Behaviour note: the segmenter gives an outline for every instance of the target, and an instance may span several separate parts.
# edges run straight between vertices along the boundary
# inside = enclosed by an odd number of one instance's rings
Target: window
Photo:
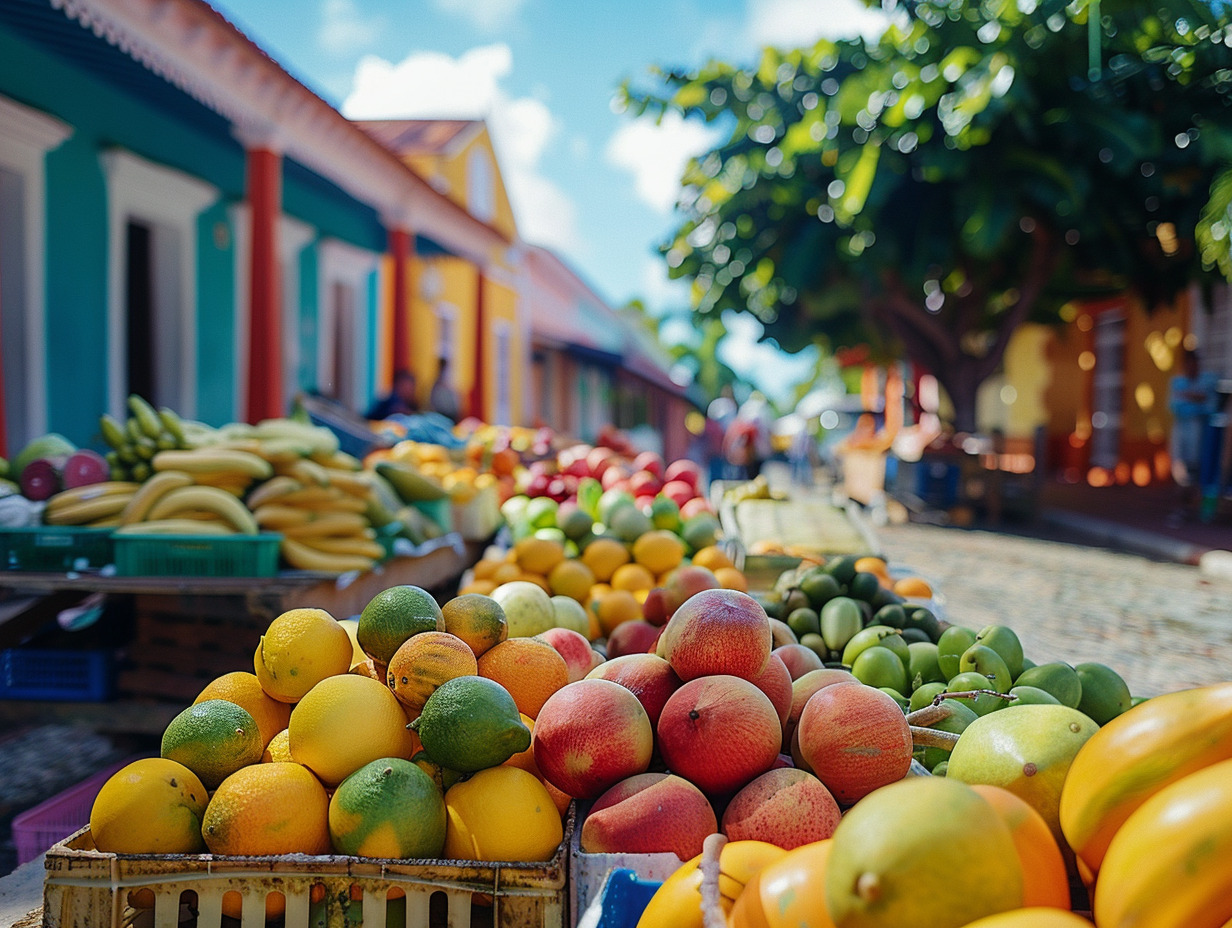
[[[46,431],[45,286],[45,156],[72,135],[70,126],[37,111],[0,97],[0,179],[0,324],[3,373],[8,388],[4,390],[6,436],[10,448],[20,447],[28,440]]]
[[[488,152],[483,147],[474,147],[469,155],[467,162],[467,203],[469,211],[480,220],[489,221],[495,216],[494,171]]]
[[[372,393],[367,363],[374,307],[370,298],[371,277],[379,265],[380,255],[329,238],[318,244],[321,304],[319,308],[318,332],[319,330],[317,385],[320,392],[355,410],[365,406]]]

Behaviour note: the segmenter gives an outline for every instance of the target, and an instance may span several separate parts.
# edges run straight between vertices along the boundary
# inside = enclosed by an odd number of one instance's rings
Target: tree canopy
[[[904,354],[937,376],[954,403],[959,428],[973,428],[976,387],[1000,366],[1008,339],[1023,321],[1055,321],[1062,306],[1077,297],[1135,291],[1152,308],[1216,269],[1231,270],[1228,218],[1232,189],[1232,28],[1221,7],[1197,0],[918,0],[900,7],[880,40],[821,41],[805,49],[766,49],[754,68],[716,61],[694,70],[654,69],[648,86],[622,88],[624,102],[636,116],[676,111],[726,128],[724,141],[689,164],[681,181],[681,226],[662,248],[672,276],[692,279],[693,311],[706,318],[730,310],[753,313],[782,347],[794,351],[819,338],[835,348],[865,342],[888,354]]]

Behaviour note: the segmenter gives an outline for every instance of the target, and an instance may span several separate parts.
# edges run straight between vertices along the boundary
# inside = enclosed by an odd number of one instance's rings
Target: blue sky
[[[688,299],[681,285],[670,283],[656,248],[679,222],[672,211],[679,173],[689,156],[705,149],[715,138],[699,123],[637,121],[612,109],[612,94],[623,79],[644,77],[650,65],[693,66],[713,57],[752,63],[763,45],[807,45],[820,36],[850,35],[876,28],[877,17],[854,0],[625,0],[619,3],[570,0],[217,0],[214,5],[295,76],[352,118],[442,117],[486,118],[523,238],[556,250],[604,297],[617,306],[636,296],[658,311],[684,307]],[[756,322],[736,319],[724,360],[749,377],[773,359],[782,380],[798,379],[811,365],[811,359],[799,358],[786,373],[773,347],[755,345]]]

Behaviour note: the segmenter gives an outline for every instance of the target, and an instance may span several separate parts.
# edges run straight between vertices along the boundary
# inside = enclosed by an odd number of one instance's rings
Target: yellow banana
[[[121,524],[130,524],[143,521],[150,509],[163,495],[171,490],[192,485],[194,479],[188,474],[181,471],[168,470],[155,474],[144,482],[121,514]]]
[[[131,495],[110,495],[87,500],[60,507],[53,511],[44,511],[44,522],[53,525],[85,525],[98,520],[120,515],[131,499]]]
[[[274,531],[282,531],[287,528],[305,524],[313,519],[313,514],[307,510],[299,507],[284,506],[277,503],[268,503],[253,510],[253,514],[258,524],[263,530]]]
[[[47,500],[45,514],[50,514],[59,509],[78,503],[107,496],[135,494],[142,485],[131,481],[105,481],[69,489],[55,494]]]
[[[254,511],[259,507],[277,500],[284,495],[302,489],[303,485],[292,477],[279,475],[265,481],[251,490],[247,498],[248,507]]]
[[[243,451],[214,447],[189,450],[173,450],[161,451],[154,455],[152,462],[154,471],[179,470],[192,474],[225,471],[246,474],[255,479],[265,479],[272,475],[272,468],[268,461],[258,455]]]
[[[156,439],[162,431],[162,421],[157,412],[144,398],[137,394],[130,394],[127,398],[127,404],[133,417],[137,422],[144,435],[150,439]]]
[[[298,490],[287,494],[279,498],[278,502],[283,505],[292,505],[312,508],[320,504],[333,502],[343,499],[346,495],[341,491],[333,487],[314,485],[310,485]]]
[[[1060,801],[1060,824],[1066,840],[1090,871],[1098,873],[1105,853],[1117,830],[1144,801],[1165,786],[1211,764],[1232,758],[1232,681],[1208,686],[1183,690],[1154,697],[1105,724],[1078,752],[1067,774]]]
[[[193,474],[194,484],[205,486],[210,486],[222,489],[238,498],[244,497],[248,489],[253,484],[253,478],[246,475],[234,472],[218,472],[207,474]]]
[[[344,536],[340,537],[306,537],[298,540],[304,545],[326,554],[361,556],[377,560],[383,559],[386,555],[385,547],[376,542],[362,536]]]
[[[368,527],[368,522],[356,513],[338,513],[328,513],[305,523],[284,528],[282,533],[287,537],[297,539],[335,535],[356,535]]]
[[[257,453],[274,465],[289,465],[308,456],[312,450],[312,446],[292,438],[281,438],[263,437],[258,440],[258,448]]]
[[[84,524],[82,527],[91,528],[114,528],[120,526],[120,520],[118,515],[114,515],[105,518],[94,520]]]
[[[183,511],[204,510],[216,512],[242,534],[258,534],[259,528],[253,514],[235,497],[218,488],[194,485],[171,490],[156,502],[147,515],[149,521],[177,517]]]
[[[363,470],[363,463],[359,458],[339,450],[329,454],[314,453],[310,456],[312,460],[327,468],[351,472],[357,472]]]
[[[331,486],[335,487],[350,495],[362,498],[366,498],[374,491],[371,477],[367,472],[346,470],[333,467],[326,467],[326,474]]]
[[[238,533],[228,522],[210,522],[193,519],[177,518],[169,518],[121,526],[115,530],[118,535],[138,535],[159,534],[182,535],[233,535]]]
[[[340,512],[365,513],[368,505],[362,500],[343,494],[337,498],[316,503],[304,504],[304,507],[318,513]],[[284,501],[289,505],[297,505],[288,501]]]
[[[307,485],[328,486],[330,481],[325,468],[310,459],[303,458],[290,465],[289,474]]]
[[[284,538],[280,545],[280,551],[284,560],[293,567],[300,570],[336,574],[346,573],[352,571],[366,571],[371,569],[374,563],[372,558],[355,555],[324,553],[290,538]]]
[[[1224,760],[1177,780],[1147,799],[1127,820],[1111,841],[1096,883],[1093,910],[1099,928],[1215,928],[1232,918],[1232,873],[1226,864],[1232,851],[1232,760]]]

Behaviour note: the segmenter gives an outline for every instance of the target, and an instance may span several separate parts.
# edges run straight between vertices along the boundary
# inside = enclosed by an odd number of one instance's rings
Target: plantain
[[[160,498],[146,515],[149,521],[175,517],[183,511],[204,510],[215,512],[242,534],[258,535],[259,527],[251,511],[233,495],[215,487],[193,485],[172,490]]]
[[[193,477],[182,471],[162,471],[150,477],[134,495],[121,515],[121,524],[126,525],[144,521],[153,505],[165,494],[174,489],[193,485]]]

